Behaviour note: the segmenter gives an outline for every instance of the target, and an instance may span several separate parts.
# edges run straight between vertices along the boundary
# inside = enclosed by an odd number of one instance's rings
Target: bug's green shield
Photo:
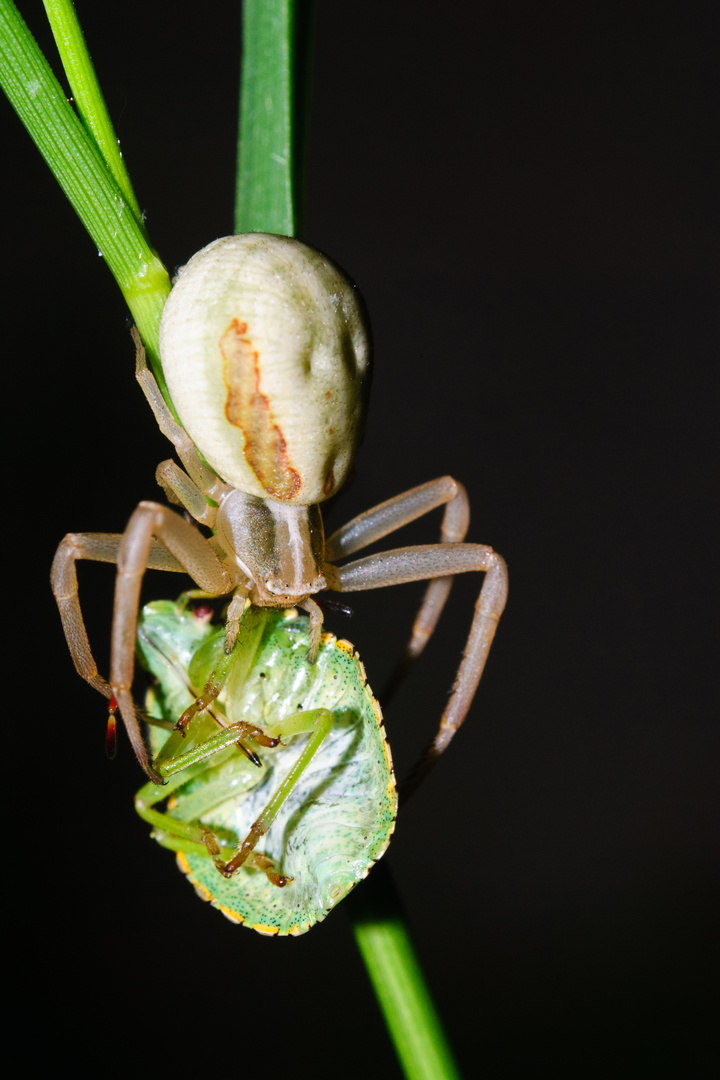
[[[332,728],[256,849],[271,859],[279,872],[294,879],[282,889],[272,884],[262,870],[245,865],[230,879],[223,878],[209,857],[180,849],[177,860],[201,896],[232,919],[267,934],[301,934],[319,921],[361,880],[387,847],[394,825],[397,803],[391,760],[378,707],[367,684],[362,664],[350,645],[324,634],[317,664],[307,664],[308,620],[291,611],[265,611],[262,637],[242,686],[233,685],[232,674],[219,701],[233,723],[242,719],[273,735],[282,734],[283,722],[299,713],[325,708],[333,714]],[[300,733],[274,749],[255,748],[264,765],[259,769],[233,747],[212,757],[173,793],[166,812],[174,819],[209,827],[227,843],[240,844],[293,765],[311,735]],[[195,692],[187,685],[187,670],[199,646],[207,648],[211,633],[223,634],[173,604],[148,604],[140,624],[140,651],[158,682],[150,703],[155,716],[175,721]],[[177,850],[183,846],[156,828],[156,839]]]

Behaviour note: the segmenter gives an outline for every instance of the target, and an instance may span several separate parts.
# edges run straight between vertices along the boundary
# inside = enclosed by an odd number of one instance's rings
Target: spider
[[[419,656],[436,626],[455,574],[481,570],[485,575],[463,656],[437,733],[415,774],[413,788],[440,756],[463,721],[473,699],[506,598],[507,574],[503,559],[488,546],[463,542],[469,523],[469,504],[463,485],[446,476],[419,485],[359,515],[325,539],[319,504],[343,487],[362,431],[369,369],[369,337],[355,286],[325,257],[297,240],[268,234],[248,234],[217,239],[193,257],[179,273],[164,310],[160,330],[161,357],[178,424],[147,365],[140,335],[134,330],[137,378],[160,428],[174,446],[184,470],[170,459],[159,465],[155,476],[169,499],[212,533],[208,538],[184,515],[158,502],[140,501],[122,534],[69,533],[58,547],[50,578],[77,673],[110,700],[111,722],[118,707],[138,761],[152,782],[164,783],[148,757],[131,691],[140,589],[146,568],[188,573],[204,596],[229,597],[225,627],[225,653],[231,653],[246,602],[265,608],[302,608],[310,617],[309,663],[316,661],[324,616],[314,596],[327,590],[343,593],[429,579],[404,656],[406,668]],[[76,563],[80,558],[117,564],[109,681],[100,676],[89,644],[78,596]],[[437,507],[444,507],[440,543],[400,548],[337,564]],[[211,679],[192,711],[203,711],[221,689]]]

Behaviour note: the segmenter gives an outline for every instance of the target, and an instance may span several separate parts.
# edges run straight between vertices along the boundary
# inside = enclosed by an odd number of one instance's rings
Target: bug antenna
[[[325,611],[336,614],[341,614],[352,619],[354,613],[353,609],[348,605],[342,602],[326,596],[323,594],[319,594],[313,597],[318,606]]]

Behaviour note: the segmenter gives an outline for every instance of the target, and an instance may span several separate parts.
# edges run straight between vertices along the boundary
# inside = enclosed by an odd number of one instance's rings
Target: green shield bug
[[[221,667],[223,686],[206,710],[193,716],[183,735],[152,725],[150,731],[155,768],[167,782],[164,788],[148,782],[136,795],[137,812],[152,825],[157,842],[178,852],[178,863],[200,894],[232,920],[269,935],[299,935],[319,921],[362,879],[387,847],[394,827],[398,796],[380,711],[367,683],[362,664],[350,644],[323,633],[315,663],[306,662],[310,641],[309,619],[295,611],[246,607],[229,661],[224,655],[224,630],[179,604],[160,600],[144,607],[138,624],[138,651],[156,681],[148,700],[150,718],[169,727],[189,708]],[[237,746],[240,734],[259,745],[259,757],[244,744]]]

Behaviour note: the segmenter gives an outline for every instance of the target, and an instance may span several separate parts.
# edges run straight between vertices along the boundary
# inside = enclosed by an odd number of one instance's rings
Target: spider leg
[[[174,418],[164,399],[156,381],[147,365],[146,353],[137,329],[132,326],[131,335],[136,347],[136,378],[152,410],[161,431],[173,445],[188,474],[200,492],[212,495],[217,485],[224,486],[215,473],[200,457],[193,442],[179,423]]]
[[[157,783],[164,782],[149,762],[130,689],[132,682],[140,589],[153,539],[159,540],[200,588],[213,595],[224,595],[232,590],[236,581],[224,567],[211,545],[192,524],[170,509],[154,502],[144,501],[139,504],[130,519],[117,550],[117,573],[112,630],[110,687],[116,699],[129,736],[139,762],[151,780]]]
[[[334,562],[371,544],[437,508],[444,506],[441,533],[441,543],[457,543],[464,540],[469,524],[469,504],[465,488],[451,477],[445,476],[416,487],[374,507],[353,519],[330,536],[326,542],[326,556],[329,562]],[[402,656],[392,672],[381,696],[384,705],[395,692],[414,662],[424,649],[435,628],[449,595],[453,580],[451,575],[430,580],[416,616],[409,641]]]
[[[241,583],[235,590],[233,597],[228,607],[226,618],[226,632],[224,650],[226,655],[229,655],[233,650],[239,630],[240,620],[244,610],[245,604],[249,590],[246,583]]]
[[[51,572],[51,585],[60,613],[64,632],[76,670],[87,682],[106,697],[112,697],[112,691],[108,682],[98,674],[97,666],[90,647],[79,601],[76,562],[82,560],[116,563],[118,549],[122,539],[122,534],[85,533],[66,535],[56,551]],[[150,545],[147,558],[147,568],[183,572],[183,567],[159,540],[153,539]]]
[[[314,664],[317,660],[320,646],[324,618],[322,608],[310,597],[308,597],[297,605],[307,612],[310,618],[310,632],[309,639],[310,641],[307,660],[310,664]]]
[[[403,796],[411,794],[447,747],[464,720],[476,691],[507,595],[507,572],[504,560],[489,547],[477,544],[448,543],[402,548],[366,557],[337,568],[328,568],[328,582],[331,589],[342,592],[357,591],[425,579],[435,579],[470,571],[485,571],[485,578],[475,606],[473,621],[450,697],[443,713],[435,738],[403,787]]]
[[[204,494],[190,478],[171,458],[158,464],[155,476],[157,482],[164,492],[169,502],[183,506],[195,520],[211,528],[214,526],[217,512],[216,506],[208,502]]]

